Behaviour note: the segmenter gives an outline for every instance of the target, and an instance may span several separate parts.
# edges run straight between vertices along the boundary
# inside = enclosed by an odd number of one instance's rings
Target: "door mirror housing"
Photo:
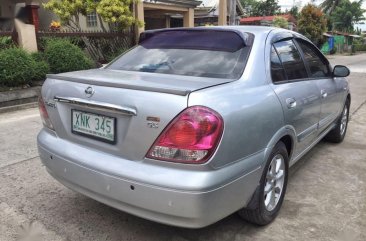
[[[346,66],[340,65],[336,65],[333,70],[333,77],[346,77],[350,75],[350,71]]]

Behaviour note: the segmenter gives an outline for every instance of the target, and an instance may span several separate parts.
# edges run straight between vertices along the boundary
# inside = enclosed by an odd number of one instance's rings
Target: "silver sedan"
[[[38,135],[38,145],[40,156],[48,172],[56,179],[69,188],[115,208],[154,221],[177,226],[195,228],[207,226],[237,211],[245,219],[260,226],[270,223],[278,214],[284,199],[288,178],[288,169],[323,138],[333,142],[341,142],[346,134],[351,98],[346,78],[350,71],[344,66],[331,66],[326,58],[308,39],[297,33],[282,29],[267,27],[221,27],[166,29],[146,32],[142,34],[138,45],[103,68],[91,70],[49,75],[43,86],[39,105],[44,127]]]

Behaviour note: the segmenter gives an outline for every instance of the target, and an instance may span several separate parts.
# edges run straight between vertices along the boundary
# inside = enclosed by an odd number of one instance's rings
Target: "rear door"
[[[295,129],[297,137],[297,147],[295,151],[295,156],[303,151],[317,136],[317,128],[319,119],[321,103],[320,96],[316,82],[309,79],[304,63],[301,57],[301,55],[292,39],[287,39],[273,43],[271,47],[271,75],[273,83],[273,88],[279,99],[283,108],[285,120],[285,124],[291,126]]]
[[[319,124],[319,132],[320,132],[327,128],[334,120],[338,116],[340,98],[340,94],[337,90],[336,85],[336,80],[332,79],[331,72],[328,62],[318,49],[310,43],[304,40],[300,39],[295,39],[298,45],[302,51],[304,60],[309,72],[309,78],[313,80],[316,84],[319,90],[321,97],[321,110]]]

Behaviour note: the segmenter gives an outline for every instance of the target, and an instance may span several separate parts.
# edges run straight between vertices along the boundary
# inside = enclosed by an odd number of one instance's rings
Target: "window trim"
[[[319,50],[315,45],[308,41],[302,38],[294,38],[293,40],[299,50],[306,68],[308,75],[308,79],[310,80],[323,79],[327,79],[332,78],[330,64],[328,60]],[[328,70],[329,74],[329,76],[321,77],[312,77],[310,67],[308,61],[304,58],[305,55],[299,43],[301,41],[308,44],[313,47],[312,50],[313,48],[316,52],[315,53],[326,66]],[[325,63],[323,62],[324,60],[325,62]]]
[[[287,38],[283,38],[277,41],[272,41],[271,43],[271,47],[274,46],[274,50],[275,49],[285,73],[285,74],[287,78],[286,80],[274,82],[272,78],[272,72],[271,75],[271,79],[272,83],[277,85],[278,84],[290,83],[303,81],[307,81],[311,79],[309,76],[309,73],[306,65],[304,61],[302,50],[300,51],[298,46],[297,45],[294,40],[294,37],[290,38],[286,37]],[[303,62],[307,75],[307,77],[305,78],[301,78],[293,79],[289,80],[288,77],[286,70],[283,65],[282,61],[279,55],[278,54],[276,47],[273,45],[276,43],[287,41],[288,41],[291,40],[297,49],[300,55],[301,61]],[[271,70],[271,66],[270,67],[270,72]],[[270,63],[271,64],[271,60]]]
[[[280,58],[277,50],[275,46],[274,47],[274,43],[275,42],[271,43],[271,48],[270,53],[271,51],[270,58],[270,71],[272,83],[276,84],[279,83],[289,82],[288,78],[287,73],[284,68],[281,58]],[[278,81],[273,81],[272,70],[272,63],[271,59],[272,53],[272,47],[276,53],[277,56],[279,60],[283,71],[286,78],[286,80]]]

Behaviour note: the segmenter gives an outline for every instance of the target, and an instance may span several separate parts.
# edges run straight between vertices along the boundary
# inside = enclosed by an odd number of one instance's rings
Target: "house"
[[[352,50],[353,40],[356,38],[361,38],[361,36],[351,33],[342,32],[338,31],[331,31],[323,34],[327,39],[327,40],[323,45],[321,49],[323,53],[330,53],[331,49],[332,51],[335,46],[335,51],[340,53],[347,52],[351,52]]]
[[[275,17],[282,17],[287,20],[288,24],[288,29],[291,30],[296,30],[296,19],[290,14],[286,14],[284,15],[264,16],[249,17],[243,18],[240,19],[240,25],[254,25],[271,26],[273,25],[273,21]]]
[[[220,0],[202,0],[202,3],[196,8],[195,9],[195,26],[217,25],[219,25],[218,21],[219,15],[219,10]],[[236,0],[236,14],[237,18],[235,19],[236,25],[239,25],[240,18],[244,15],[245,12],[240,0]],[[229,12],[229,4],[227,4],[226,11],[227,12]],[[225,20],[228,21],[228,18]]]
[[[205,25],[227,25],[228,0],[204,0],[200,1],[196,0],[141,0],[132,7],[136,18],[140,21],[146,24],[141,27],[136,27],[137,38],[142,31],[151,29],[175,27],[191,27]],[[45,9],[41,3],[48,0],[0,0],[0,29],[15,30],[17,33],[19,45],[32,52],[37,50],[36,34],[42,31],[49,31],[51,22],[60,19],[52,12]],[[88,32],[93,31],[110,30],[113,26],[102,21],[100,17],[94,11],[85,16],[79,15],[80,30]],[[242,16],[244,12],[242,5],[240,4],[240,0],[236,0],[236,13],[238,17]]]

